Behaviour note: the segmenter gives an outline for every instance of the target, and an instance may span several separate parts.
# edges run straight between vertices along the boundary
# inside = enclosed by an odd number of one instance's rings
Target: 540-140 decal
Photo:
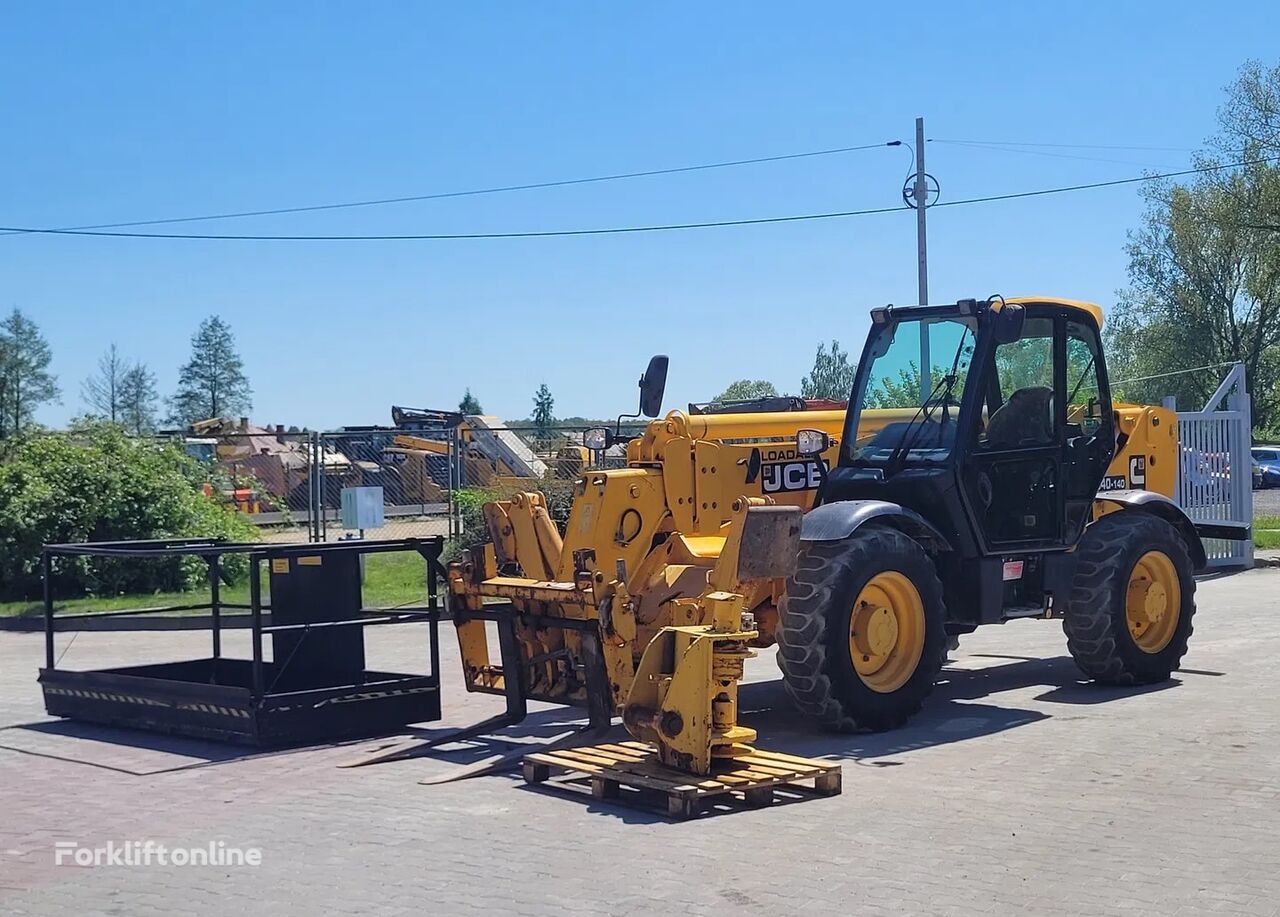
[[[1128,474],[1108,475],[1104,477],[1099,488],[1099,492],[1107,492],[1132,488],[1145,488],[1145,456],[1138,455],[1130,458]]]

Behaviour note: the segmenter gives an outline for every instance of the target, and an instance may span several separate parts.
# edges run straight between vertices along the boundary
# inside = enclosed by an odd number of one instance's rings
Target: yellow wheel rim
[[[902,687],[915,672],[923,652],[925,637],[925,618],[923,602],[917,589],[907,576],[895,571],[887,571],[875,575],[862,589],[854,603],[850,624],[849,649],[854,669],[864,684],[878,693],[890,693]]]
[[[1144,652],[1152,654],[1160,652],[1170,643],[1178,627],[1181,605],[1181,587],[1173,561],[1162,551],[1150,551],[1143,555],[1135,565],[1129,579],[1126,600],[1126,622],[1135,644]]]

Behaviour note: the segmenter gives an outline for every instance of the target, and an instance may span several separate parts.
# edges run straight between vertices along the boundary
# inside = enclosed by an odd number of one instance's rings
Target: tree
[[[841,350],[838,341],[833,339],[829,354],[821,342],[818,346],[811,372],[801,380],[801,397],[805,398],[846,400],[850,397],[858,364],[850,362],[847,352]]]
[[[40,405],[57,400],[59,393],[56,377],[48,371],[52,358],[50,349],[35,323],[16,308],[0,324],[0,439],[19,433],[31,423],[35,411]]]
[[[468,386],[462,399],[459,404],[459,411],[464,414],[469,415],[479,415],[484,413],[480,403],[472,394]]]
[[[216,315],[203,320],[191,340],[192,357],[179,371],[178,389],[170,401],[170,421],[185,425],[203,419],[230,416],[236,412],[248,410],[252,405],[252,392],[229,325]]]
[[[1152,181],[1144,190],[1148,206],[1142,226],[1129,234],[1129,281],[1106,327],[1111,376],[1120,381],[1117,394],[1129,400],[1154,401],[1170,393],[1191,408],[1205,401],[1221,379],[1223,363],[1243,361],[1256,425],[1265,426],[1280,417],[1280,231],[1280,165],[1257,161],[1280,151],[1280,67],[1268,70],[1253,62],[1243,68],[1219,114],[1220,133],[1210,144],[1215,151],[1196,157],[1196,166],[1211,168],[1233,161],[1249,161],[1250,165],[1204,172],[1185,184]]]
[[[554,432],[555,417],[553,413],[554,399],[546,383],[542,383],[536,392],[534,398],[534,410],[532,419],[537,437],[544,446],[551,440]]]
[[[98,361],[96,372],[84,380],[81,389],[82,397],[95,416],[114,423],[119,421],[122,410],[121,385],[124,376],[129,368],[124,358],[120,355],[116,344],[112,342]]]
[[[911,407],[921,405],[921,383],[919,365],[912,360],[907,369],[898,369],[898,379],[886,376],[878,380],[869,379],[864,400],[864,406],[875,409]],[[935,373],[946,373],[940,367]],[[935,380],[942,375],[935,375]]]
[[[772,383],[764,380],[739,379],[730,384],[727,388],[713,399],[714,402],[721,402],[751,400],[778,396],[778,391]]]
[[[120,413],[119,422],[129,432],[135,435],[141,435],[155,430],[157,417],[157,407],[159,399],[155,377],[145,364],[135,363],[126,370],[120,381]]]

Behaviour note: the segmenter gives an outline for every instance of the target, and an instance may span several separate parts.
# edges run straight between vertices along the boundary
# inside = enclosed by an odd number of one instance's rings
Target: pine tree
[[[534,411],[532,419],[537,437],[544,447],[550,442],[554,432],[555,417],[553,413],[554,399],[546,383],[542,383],[536,392],[534,398]]]
[[[52,360],[51,350],[35,323],[16,308],[0,324],[0,438],[17,434],[30,425],[36,408],[43,404],[57,400],[59,395],[56,377],[47,370]]]
[[[466,415],[479,415],[484,413],[480,403],[472,394],[469,388],[466,388],[464,396],[459,404],[459,411]]]
[[[192,353],[190,360],[180,369],[178,389],[170,401],[170,421],[185,425],[199,420],[229,416],[240,411],[247,411],[252,405],[252,392],[229,325],[216,315],[203,320],[191,340]]]

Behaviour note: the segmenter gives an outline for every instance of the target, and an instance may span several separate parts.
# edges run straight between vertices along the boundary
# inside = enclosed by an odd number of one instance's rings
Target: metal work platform
[[[275,747],[381,735],[440,718],[438,627],[441,611],[437,589],[443,538],[291,545],[262,545],[188,539],[181,540],[50,545],[43,550],[46,662],[39,675],[48,714],[75,720],[264,747]],[[144,560],[198,557],[208,565],[209,601],[178,606],[56,615],[54,597],[58,559],[81,557]],[[207,657],[86,671],[57,668],[54,633],[75,628],[78,619],[208,610],[212,653]],[[363,559],[368,554],[415,551],[423,558],[423,603],[389,609],[365,609],[362,600]],[[364,629],[368,626],[426,624],[425,675],[378,671],[365,667]],[[221,651],[225,611],[248,611],[252,658],[226,658]],[[247,555],[250,602],[246,605],[221,601],[227,555]],[[269,603],[264,602],[263,570],[267,570]],[[265,659],[264,642],[271,638],[271,660]]]
[[[752,808],[773,804],[776,790],[785,789],[792,795],[834,796],[841,793],[842,774],[840,764],[759,750],[742,757],[719,759],[710,775],[702,778],[659,764],[655,749],[646,743],[627,741],[618,743],[534,753],[524,756],[523,775],[527,784],[545,783],[556,770],[587,776],[593,798],[642,804],[656,797],[664,803],[666,815],[679,820],[695,816],[706,803],[724,800],[730,796]],[[633,791],[624,794],[623,787]]]

